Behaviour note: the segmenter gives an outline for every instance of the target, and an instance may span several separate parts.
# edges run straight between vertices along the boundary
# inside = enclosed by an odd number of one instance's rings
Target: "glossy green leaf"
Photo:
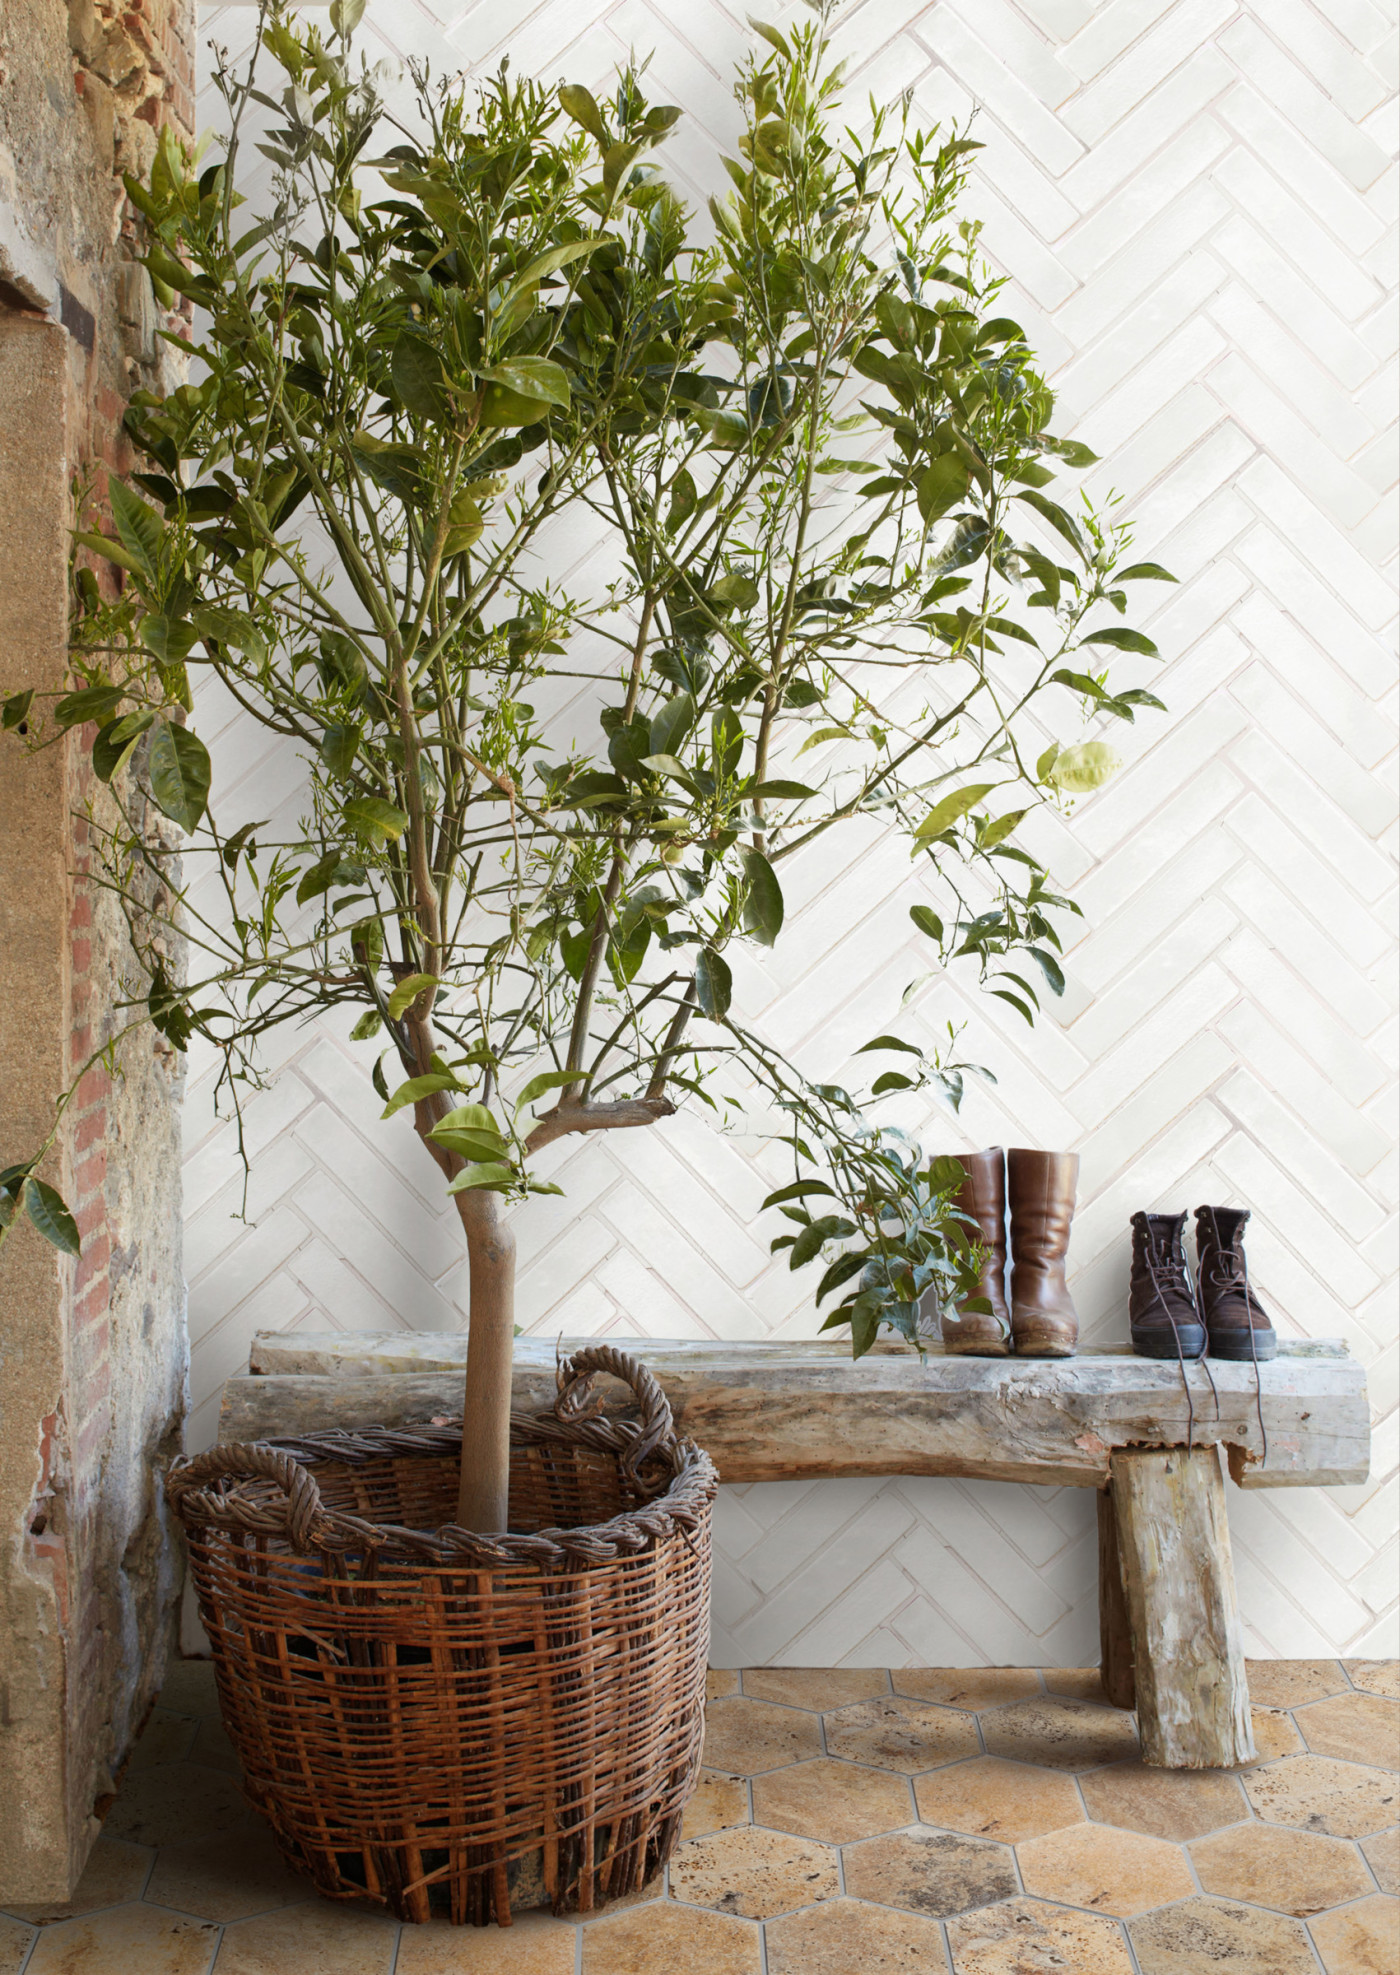
[[[50,1185],[31,1175],[24,1180],[21,1190],[20,1200],[32,1223],[47,1241],[64,1253],[75,1255],[80,1253],[81,1242],[76,1223],[61,1194]]]
[[[398,1020],[421,994],[439,985],[438,976],[424,973],[416,973],[398,981],[388,998],[387,1009],[390,1019]]]
[[[562,1070],[538,1073],[526,1083],[515,1103],[517,1113],[532,1104],[541,1096],[553,1089],[558,1089],[570,1084],[587,1084],[588,1075],[581,1071]]]
[[[411,415],[431,423],[442,423],[447,417],[448,403],[443,366],[439,352],[423,337],[407,330],[400,333],[393,347],[390,370],[395,393]]]
[[[1001,843],[1010,836],[1029,812],[1025,808],[1005,813],[1000,817],[990,821],[978,834],[978,849],[988,850]]]
[[[64,696],[57,703],[54,709],[54,718],[59,725],[66,728],[93,720],[104,723],[113,717],[125,696],[120,688],[109,686],[90,686]]]
[[[454,1073],[447,1071],[432,1071],[403,1082],[391,1095],[381,1115],[386,1119],[400,1110],[440,1091],[462,1088]]]
[[[581,85],[565,84],[560,86],[558,93],[560,103],[570,117],[584,128],[601,146],[606,147],[609,141],[598,104],[590,91]]]
[[[350,1031],[350,1039],[357,1041],[370,1039],[379,1032],[382,1026],[381,1018],[377,1009],[371,1008],[361,1015]]]
[[[0,726],[6,731],[12,731],[21,726],[27,718],[34,698],[33,688],[6,697],[0,710]]]
[[[912,1054],[919,1057],[922,1053],[918,1046],[904,1041],[894,1035],[881,1034],[860,1047],[855,1053],[858,1054],[876,1051],[894,1051]],[[927,907],[913,907],[910,912],[928,911]]]
[[[1126,568],[1115,572],[1115,581],[1119,583],[1137,580],[1153,580],[1173,583],[1177,583],[1179,579],[1161,565],[1151,561],[1132,564]]]
[[[429,1136],[435,1137],[440,1131],[469,1131],[501,1137],[501,1130],[489,1108],[475,1102],[454,1107],[430,1131]]]
[[[714,1019],[722,1018],[729,1010],[732,992],[732,973],[722,955],[710,948],[701,948],[696,964],[695,977],[696,1001],[702,1013]]]
[[[381,843],[386,840],[397,840],[406,828],[409,820],[404,812],[382,798],[363,796],[350,799],[344,806],[345,821],[354,834],[367,843]]]
[[[925,904],[916,904],[910,908],[910,918],[919,930],[941,944],[944,937],[944,927],[942,921],[932,908]]]
[[[195,829],[206,806],[211,780],[211,766],[208,752],[197,736],[187,728],[161,720],[154,728],[151,741],[148,772],[151,793],[161,811],[189,834]]]
[[[768,859],[756,850],[745,850],[743,859],[748,888],[743,915],[744,930],[764,946],[773,946],[782,927],[784,915],[784,901],[779,881]]]
[[[920,514],[927,528],[965,498],[968,492],[971,477],[969,465],[957,452],[949,452],[941,455],[920,475],[917,488],[917,497]]]
[[[1055,785],[1068,792],[1081,793],[1092,791],[1107,781],[1122,766],[1122,759],[1112,747],[1102,741],[1091,741],[1060,751],[1050,768],[1048,778]]]
[[[93,770],[101,781],[108,783],[126,766],[144,734],[154,722],[155,715],[147,709],[124,716],[103,726],[95,737],[92,752]]]
[[[1116,649],[1153,657],[1160,656],[1158,648],[1154,642],[1143,633],[1125,627],[1108,626],[1086,633],[1080,640],[1081,645],[1100,644]]]
[[[501,1189],[517,1182],[517,1175],[511,1166],[496,1162],[469,1165],[451,1181],[447,1189],[449,1196],[478,1188]]]
[[[153,576],[160,558],[164,524],[153,508],[143,501],[113,474],[108,476],[108,497],[117,533],[124,547],[140,564],[145,573]]]
[[[146,567],[142,559],[132,553],[120,542],[99,532],[85,531],[75,531],[73,538],[76,544],[137,575],[147,575]]]
[[[997,785],[992,784],[971,785],[944,798],[935,805],[920,822],[914,833],[915,842],[922,842],[938,836],[983,801]]]

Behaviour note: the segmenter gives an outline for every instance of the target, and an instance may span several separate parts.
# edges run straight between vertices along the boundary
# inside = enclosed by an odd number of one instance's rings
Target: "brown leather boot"
[[[1131,1216],[1132,1246],[1129,1311],[1131,1341],[1134,1352],[1147,1358],[1196,1361],[1204,1354],[1207,1338],[1193,1291],[1184,1249],[1185,1211],[1176,1216],[1139,1211]]]
[[[1250,1217],[1250,1210],[1205,1206],[1195,1209],[1199,1291],[1207,1335],[1206,1351],[1212,1357],[1245,1362],[1270,1360],[1277,1354],[1277,1337],[1273,1325],[1250,1287],[1244,1248],[1244,1229]]]
[[[1039,1357],[1067,1357],[1076,1354],[1078,1317],[1066,1285],[1065,1268],[1079,1166],[1078,1155],[1013,1148],[1008,1155],[1008,1189],[1011,1212],[1011,1291],[1013,1339],[1015,1354]]]
[[[1006,1233],[1006,1169],[1004,1149],[997,1147],[978,1152],[954,1154],[967,1176],[953,1203],[976,1223],[975,1229],[964,1230],[982,1246],[983,1258],[977,1295],[991,1306],[989,1312],[962,1307],[955,1317],[945,1312],[940,1325],[944,1349],[948,1354],[999,1357],[1011,1354],[1011,1324],[1005,1298]]]

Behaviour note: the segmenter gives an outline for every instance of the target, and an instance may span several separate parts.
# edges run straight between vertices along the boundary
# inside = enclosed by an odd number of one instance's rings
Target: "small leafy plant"
[[[418,123],[393,126],[353,45],[354,8],[336,0],[329,38],[273,5],[260,37],[281,84],[218,67],[232,132],[224,158],[200,170],[165,133],[147,184],[133,184],[158,294],[199,309],[198,378],[161,400],[139,393],[127,420],[147,469],[109,490],[111,533],[85,527],[77,544],[122,572],[116,602],[79,568],[73,690],[49,710],[49,731],[82,726],[116,805],[102,835],[103,879],[123,901],[150,987],[134,1012],[182,1049],[196,1033],[220,1051],[235,1099],[266,1030],[343,1007],[356,1037],[383,1039],[374,1077],[387,1115],[407,1109],[460,1214],[469,1257],[471,1310],[460,1521],[504,1528],[514,1243],[502,1208],[543,1190],[535,1155],[563,1135],[654,1125],[687,1098],[783,1115],[795,1177],[768,1197],[795,1228],[777,1241],[794,1268],[818,1259],[858,1355],[886,1323],[913,1340],[921,1297],[973,1293],[977,1255],[951,1201],[962,1173],[876,1121],[871,1106],[934,1086],[956,1101],[967,1066],[883,1034],[865,1046],[888,1066],[862,1094],[807,1080],[741,1016],[729,954],[782,936],[787,863],[843,824],[901,836],[923,881],[910,913],[938,967],[961,959],[1029,1021],[1062,983],[1055,915],[1076,910],[1014,836],[1032,810],[1099,786],[1117,762],[1103,738],[1034,745],[1030,717],[1133,713],[1161,702],[1107,670],[1156,648],[1123,620],[1129,584],[1167,574],[1128,559],[1129,529],[1112,514],[1047,491],[1094,456],[1050,431],[1054,401],[955,207],[975,143],[875,105],[864,137],[838,127],[839,73],[826,62],[826,16],[788,36],[766,26],[736,85],[747,122],[705,245],[652,155],[681,113],[649,102],[633,67],[608,102],[501,73],[476,93],[417,74]],[[215,818],[210,757],[187,720],[201,667],[301,759],[306,808],[292,832],[255,817]],[[134,822],[137,790],[187,832],[183,867],[217,872],[219,907],[206,909]],[[587,577],[568,587],[548,574],[549,528],[563,512],[593,532]],[[238,192],[251,121],[276,172],[270,212],[247,222]],[[59,1215],[30,1164],[0,1176],[7,1212]],[[561,742],[541,709],[587,693],[583,732]],[[169,961],[176,930],[188,944],[186,974]]]

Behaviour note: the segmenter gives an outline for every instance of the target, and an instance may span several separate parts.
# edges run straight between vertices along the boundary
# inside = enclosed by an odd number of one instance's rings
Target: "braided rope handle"
[[[635,1482],[638,1468],[663,1444],[674,1448],[676,1437],[671,1407],[656,1377],[637,1359],[603,1343],[576,1352],[557,1367],[558,1394],[553,1411],[561,1423],[589,1418],[599,1410],[602,1402],[594,1398],[593,1381],[596,1372],[607,1372],[630,1386],[638,1401],[641,1418],[630,1444],[619,1458],[628,1479]]]
[[[331,1527],[313,1474],[288,1452],[260,1443],[226,1443],[195,1457],[174,1462],[167,1474],[166,1489],[177,1512],[186,1513],[195,1506],[187,1498],[204,1495],[208,1484],[227,1480],[258,1479],[273,1481],[282,1491],[287,1502],[285,1521],[297,1549],[305,1551],[317,1547]],[[210,1495],[206,1506],[216,1512],[220,1498]]]

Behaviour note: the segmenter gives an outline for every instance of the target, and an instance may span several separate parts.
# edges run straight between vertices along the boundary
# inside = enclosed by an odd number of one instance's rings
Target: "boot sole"
[[[951,1345],[945,1342],[943,1347],[945,1355],[968,1356],[990,1358],[1010,1357],[1012,1353],[1009,1346],[961,1346]]]
[[[1252,1349],[1247,1338],[1238,1341],[1234,1339],[1223,1340],[1211,1339],[1207,1347],[1207,1354],[1214,1359],[1236,1362],[1265,1362],[1275,1359],[1277,1352],[1277,1336],[1272,1336],[1266,1341],[1260,1341],[1257,1337]]]
[[[1206,1333],[1203,1327],[1191,1325],[1179,1325],[1175,1334],[1169,1331],[1163,1336],[1154,1325],[1152,1331],[1131,1330],[1132,1349],[1136,1355],[1157,1360],[1194,1362],[1205,1355],[1207,1346]]]

